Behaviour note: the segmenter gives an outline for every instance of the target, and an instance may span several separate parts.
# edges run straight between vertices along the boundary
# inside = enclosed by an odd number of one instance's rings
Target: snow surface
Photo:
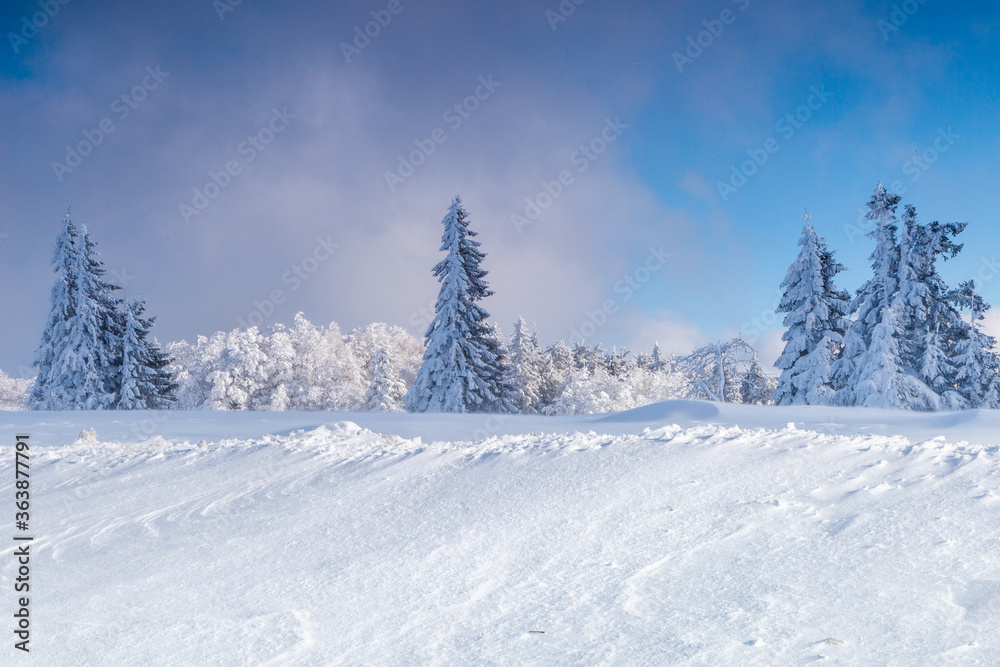
[[[800,664],[824,658],[832,664],[999,664],[1000,653],[1000,411],[922,414],[852,408],[764,407],[673,401],[613,415],[558,417],[342,413],[172,412],[0,412],[0,506],[13,511],[13,434],[32,436],[32,665],[537,665]],[[14,548],[0,549],[0,606],[12,632]],[[5,665],[15,653],[10,636],[0,650]]]

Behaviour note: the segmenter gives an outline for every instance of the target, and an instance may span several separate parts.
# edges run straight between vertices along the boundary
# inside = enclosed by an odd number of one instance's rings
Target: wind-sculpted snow
[[[790,412],[718,410],[717,420],[682,402],[611,420],[510,418],[486,437],[440,438],[441,433],[473,431],[463,416],[384,416],[370,429],[341,417],[295,429],[274,418],[272,434],[193,440],[198,413],[171,416],[157,435],[130,442],[112,440],[113,424],[92,412],[95,433],[66,444],[37,444],[32,467],[34,542],[33,654],[38,664],[435,665],[801,664],[826,658],[833,664],[998,664],[1000,658],[1000,452],[995,441],[969,445],[965,426],[988,422],[986,413],[965,424],[938,424],[944,437],[913,439],[887,434],[847,434],[802,427],[846,412],[803,413],[798,426],[740,427],[733,423],[784,419]],[[0,446],[0,498],[11,497],[11,446]],[[0,551],[0,587],[8,588],[14,573],[10,546]],[[875,413],[863,413],[857,423],[868,424]],[[406,437],[381,428],[396,424]],[[412,434],[423,422],[425,438]]]
[[[633,422],[645,422],[682,419],[687,420],[708,420],[716,418],[719,414],[719,410],[714,403],[706,401],[675,400],[657,403],[618,413],[614,413],[600,418],[595,421],[616,423]]]

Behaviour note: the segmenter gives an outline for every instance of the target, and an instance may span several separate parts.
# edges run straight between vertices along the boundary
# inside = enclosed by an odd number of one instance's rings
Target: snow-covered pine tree
[[[833,368],[834,386],[837,390],[836,400],[837,404],[877,407],[922,408],[936,396],[914,375],[907,373],[901,342],[905,343],[908,333],[895,306],[899,285],[900,249],[896,239],[897,227],[896,209],[900,200],[898,195],[887,192],[880,182],[868,203],[869,211],[865,217],[876,225],[868,235],[877,244],[871,256],[873,275],[858,291],[852,303],[852,310],[856,315],[847,331],[843,353]]]
[[[661,372],[669,370],[670,366],[669,362],[663,359],[662,353],[660,348],[658,342],[654,342],[654,347],[650,357],[648,368],[654,372]]]
[[[626,375],[636,367],[634,360],[630,359],[631,352],[623,348],[620,352],[615,345],[609,354],[604,358],[604,366],[611,377],[620,377]]]
[[[831,378],[833,364],[837,360],[843,345],[850,303],[848,294],[835,286],[833,278],[845,268],[833,259],[833,254],[811,225],[808,213],[799,244],[801,248],[800,253],[789,269],[781,286],[786,289],[777,310],[787,314],[783,324],[787,328],[782,337],[786,344],[782,354],[774,364],[782,370],[773,399],[774,403],[780,405],[820,405],[833,403],[834,394]]]
[[[755,353],[753,358],[743,375],[740,386],[740,401],[745,404],[764,405],[773,403],[774,394],[777,387],[777,379],[765,373]]]
[[[29,397],[29,406],[33,409],[59,409],[62,405],[62,400],[53,395],[53,389],[61,385],[62,379],[53,369],[57,343],[61,345],[67,329],[69,320],[73,317],[77,282],[75,277],[78,232],[67,211],[63,221],[63,227],[56,239],[51,262],[53,269],[57,276],[50,295],[50,310],[40,343],[34,355],[33,367],[39,369]]]
[[[956,390],[964,399],[968,406],[980,408],[1000,408],[1000,360],[995,350],[996,339],[981,330],[981,324],[985,313],[990,307],[975,291],[973,281],[966,281],[956,290],[955,299],[972,312],[971,323],[962,322],[964,326],[958,335],[954,351],[954,362],[957,368],[955,379]]]
[[[498,353],[499,382],[497,388],[499,399],[494,409],[497,412],[518,412],[517,393],[511,381],[513,376],[509,361],[509,352],[502,329],[497,323],[490,323],[490,332],[489,339],[494,343]]]
[[[403,399],[406,393],[406,387],[396,372],[395,365],[390,348],[386,345],[382,345],[377,349],[371,364],[371,379],[366,393],[364,410],[382,412],[403,412]]]
[[[124,325],[121,344],[120,374],[117,409],[168,409],[176,403],[175,393],[177,386],[167,368],[173,362],[149,336],[155,317],[144,318],[145,300],[137,298],[124,306]]]
[[[580,340],[574,340],[572,350],[573,370],[577,371],[581,371],[593,372],[595,365],[593,358],[594,350],[587,346]]]
[[[514,330],[507,348],[507,366],[508,382],[513,392],[513,403],[518,412],[533,413],[538,410],[540,397],[542,361],[540,351],[537,346],[537,337],[528,331],[522,316],[515,322]]]
[[[425,336],[427,344],[420,370],[406,397],[406,409],[416,412],[510,412],[509,398],[510,390],[504,381],[501,347],[491,334],[487,312],[477,303],[492,294],[484,279],[488,273],[479,266],[485,256],[479,249],[480,243],[474,240],[476,233],[469,228],[469,217],[457,195],[442,222],[444,226],[441,250],[448,254],[433,270],[441,285],[434,316]]]
[[[935,257],[925,257],[921,251],[921,240],[925,229],[917,221],[914,206],[906,205],[899,229],[898,258],[896,275],[897,289],[890,305],[895,331],[894,340],[898,354],[898,367],[902,370],[904,381],[899,384],[902,391],[902,400],[893,406],[919,410],[936,410],[940,408],[942,398],[922,379],[920,368],[925,334],[933,325],[929,318],[938,312],[928,286],[923,280],[927,265],[933,267]]]
[[[956,256],[963,247],[952,239],[964,230],[966,223],[945,223],[933,222],[926,226],[919,223],[913,205],[907,205],[902,218],[906,234],[901,236],[900,288],[895,309],[900,315],[908,334],[904,352],[904,366],[940,397],[935,401],[928,401],[927,408],[946,407],[954,409],[963,407],[964,400],[955,390],[957,368],[953,358],[955,341],[962,337],[968,327],[955,306],[959,299],[954,290],[950,290],[937,271],[936,264],[938,256],[947,260]]]
[[[573,366],[572,352],[562,339],[546,349],[542,356],[541,380],[539,394],[539,411],[549,415],[547,410],[559,397],[570,380]]]
[[[71,225],[68,221],[57,242],[57,253],[64,254],[72,264],[64,274],[73,278],[67,292],[70,316],[52,331],[45,352],[40,349],[36,357],[49,367],[41,399],[35,407],[51,409],[112,409],[118,401],[118,393],[122,319],[118,308],[120,301],[113,292],[121,288],[102,279],[106,272],[97,252],[96,247],[85,226],[81,227],[73,239]],[[72,240],[72,250],[64,248],[68,239]],[[53,310],[63,305],[54,300]],[[43,336],[43,346],[49,333],[48,328]],[[62,295],[62,289],[57,285],[57,289]]]

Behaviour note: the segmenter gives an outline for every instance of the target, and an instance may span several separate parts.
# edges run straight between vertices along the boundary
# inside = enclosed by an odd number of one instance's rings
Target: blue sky
[[[987,265],[1000,254],[995,210],[1000,12],[992,3],[890,2],[796,3],[752,0],[672,3],[587,0],[580,5],[556,0],[484,3],[400,1],[283,3],[246,0],[220,15],[221,0],[161,4],[53,2],[42,21],[45,2],[5,2],[0,9],[0,105],[1,109],[0,218],[0,369],[24,375],[47,314],[51,247],[66,208],[95,235],[113,278],[147,299],[161,343],[237,327],[242,322],[290,322],[298,310],[316,323],[338,322],[343,330],[381,320],[419,333],[438,287],[429,270],[438,259],[440,222],[453,195],[460,192],[486,251],[493,296],[485,306],[507,332],[518,315],[537,325],[544,343],[590,331],[588,342],[648,349],[655,339],[673,353],[743,330],[773,360],[781,331],[770,311],[796,247],[804,210],[849,270],[840,280],[852,290],[867,277],[869,245],[858,226],[858,212],[879,180],[900,186],[923,220],[968,221],[965,252],[943,268],[952,282],[995,274]],[[763,162],[741,186],[721,196],[719,187],[754,154]],[[1000,304],[1000,279],[978,280],[986,300]],[[367,23],[381,17],[376,36],[345,50]],[[511,216],[533,213],[526,199],[545,206],[525,226]],[[66,149],[81,146],[88,154],[70,168]],[[411,175],[400,162],[424,146]],[[650,265],[651,248],[670,258]]]

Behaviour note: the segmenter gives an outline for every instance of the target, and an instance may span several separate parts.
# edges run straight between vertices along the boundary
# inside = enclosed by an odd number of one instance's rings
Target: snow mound
[[[93,417],[104,442],[48,445],[42,431],[32,434],[32,575],[32,612],[43,640],[31,646],[37,663],[53,667],[87,664],[497,664],[733,664],[1000,664],[1000,451],[995,428],[984,445],[961,443],[997,418],[987,413],[937,431],[924,416],[900,416],[937,436],[914,438],[871,432],[887,425],[878,412],[779,410],[673,401],[598,427],[594,420],[505,417],[492,437],[443,437],[444,433],[474,434],[484,420],[474,415],[331,416],[328,412],[294,416],[173,414],[158,427],[162,433],[138,442],[111,441],[131,428],[117,415]],[[0,498],[13,498],[13,446],[0,441]],[[17,559],[0,557],[0,586],[10,586],[17,575]],[[238,438],[226,431],[249,423],[279,431]],[[829,427],[851,432],[821,432],[815,425],[849,414],[854,418]],[[719,423],[672,424],[703,419],[717,408]]]
[[[706,421],[714,419],[719,416],[719,409],[715,404],[705,401],[679,400],[672,400],[652,404],[626,411],[605,416],[594,420],[596,422],[626,423],[631,422],[646,422],[680,420],[686,421],[695,420]]]

